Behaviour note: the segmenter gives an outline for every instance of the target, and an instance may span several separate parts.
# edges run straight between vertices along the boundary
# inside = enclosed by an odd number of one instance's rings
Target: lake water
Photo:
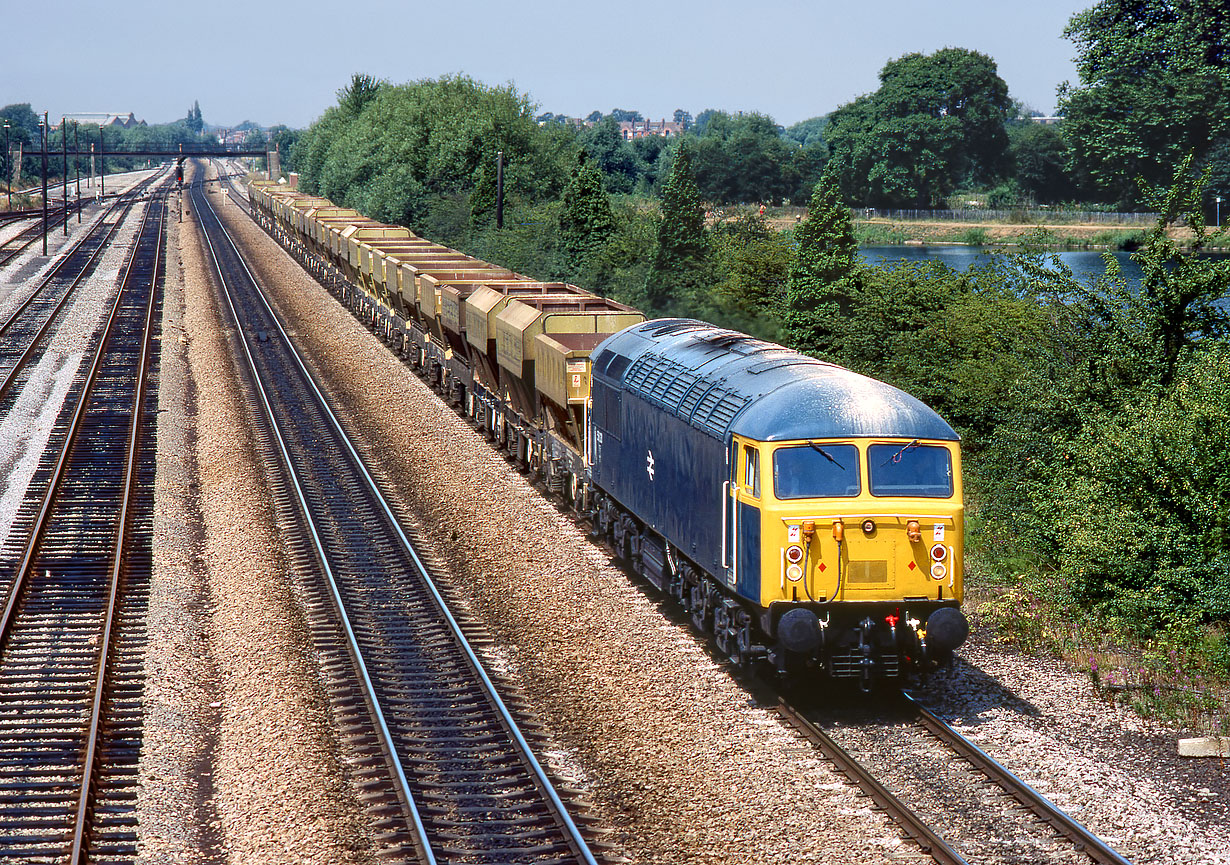
[[[947,246],[890,245],[859,248],[859,254],[869,264],[908,262],[939,261],[957,271],[963,271],[996,250],[984,247],[952,245]],[[1106,265],[1101,251],[1056,251],[1055,256],[1072,270],[1075,277],[1081,281],[1104,274]],[[1127,252],[1114,252],[1114,256],[1130,282],[1137,282],[1142,271]]]

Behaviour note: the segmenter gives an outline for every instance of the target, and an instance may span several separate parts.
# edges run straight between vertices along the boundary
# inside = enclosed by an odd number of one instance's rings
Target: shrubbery
[[[781,341],[894,384],[928,402],[957,428],[964,438],[970,557],[982,584],[998,586],[1015,598],[1043,598],[1049,612],[1018,623],[1021,633],[1034,633],[1040,622],[1082,619],[1145,639],[1158,633],[1191,634],[1185,658],[1230,658],[1223,631],[1201,627],[1230,620],[1230,331],[1224,299],[1230,286],[1230,266],[1179,251],[1164,229],[1182,219],[1194,233],[1196,250],[1208,240],[1200,212],[1201,183],[1184,163],[1171,190],[1150,202],[1165,223],[1132,239],[1145,275],[1139,287],[1129,286],[1109,255],[1105,277],[1084,285],[1044,251],[1054,239],[1039,228],[1018,255],[994,254],[961,274],[937,263],[876,267],[863,264],[834,180],[815,186],[810,219],[789,231],[774,231],[753,211],[705,215],[687,157],[669,148],[654,163],[671,169],[661,202],[605,192],[590,162],[578,162],[578,142],[561,124],[534,125],[523,96],[458,78],[365,91],[361,106],[344,99],[299,140],[295,155],[307,186],[383,220],[404,222],[427,237],[538,278],[562,278],[652,312],[690,315]],[[508,156],[506,226],[497,232],[490,218],[495,149]]]

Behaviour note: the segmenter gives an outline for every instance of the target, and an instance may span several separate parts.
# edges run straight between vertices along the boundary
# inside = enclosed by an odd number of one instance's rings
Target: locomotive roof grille
[[[697,426],[724,437],[736,415],[751,400],[747,397],[742,396],[715,386],[706,396],[697,407],[692,420]]]
[[[705,433],[724,439],[734,432],[757,440],[772,441],[854,436],[881,436],[960,440],[954,430],[922,402],[895,387],[765,341],[695,321],[675,319],[645,322],[608,337],[595,351],[594,372]]]

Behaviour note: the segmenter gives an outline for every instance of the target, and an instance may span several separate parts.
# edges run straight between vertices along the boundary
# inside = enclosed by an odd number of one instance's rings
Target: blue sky
[[[774,0],[753,4],[714,0],[626,0],[595,5],[546,0],[426,2],[300,0],[292,4],[222,0],[200,5],[142,0],[51,0],[5,7],[0,104],[30,102],[37,112],[131,111],[152,123],[181,118],[198,99],[206,122],[231,126],[247,118],[263,124],[307,125],[325,110],[355,71],[399,83],[460,72],[492,85],[511,82],[547,111],[582,116],[595,109],[630,108],[656,119],[684,110],[762,111],[784,125],[822,114],[877,88],[877,73],[888,60],[913,52],[927,53],[949,46],[977,50],[995,59],[1013,97],[1050,114],[1060,82],[1076,79],[1073,46],[1060,35],[1073,14],[1093,5],[1093,0],[1035,0],[1024,4],[983,0],[847,2]]]

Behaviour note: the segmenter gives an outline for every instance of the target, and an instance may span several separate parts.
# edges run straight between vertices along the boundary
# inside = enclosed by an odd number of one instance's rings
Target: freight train
[[[933,410],[895,387],[749,336],[685,318],[646,321],[641,312],[566,283],[539,282],[416,236],[404,227],[379,223],[322,198],[256,180],[247,187],[253,215],[262,226],[325,283],[446,399],[535,480],[568,502],[645,580],[674,600],[735,664],[767,663],[789,675],[813,670],[869,688],[877,682],[903,679],[943,664],[969,633],[962,611],[963,509],[958,435]]]

